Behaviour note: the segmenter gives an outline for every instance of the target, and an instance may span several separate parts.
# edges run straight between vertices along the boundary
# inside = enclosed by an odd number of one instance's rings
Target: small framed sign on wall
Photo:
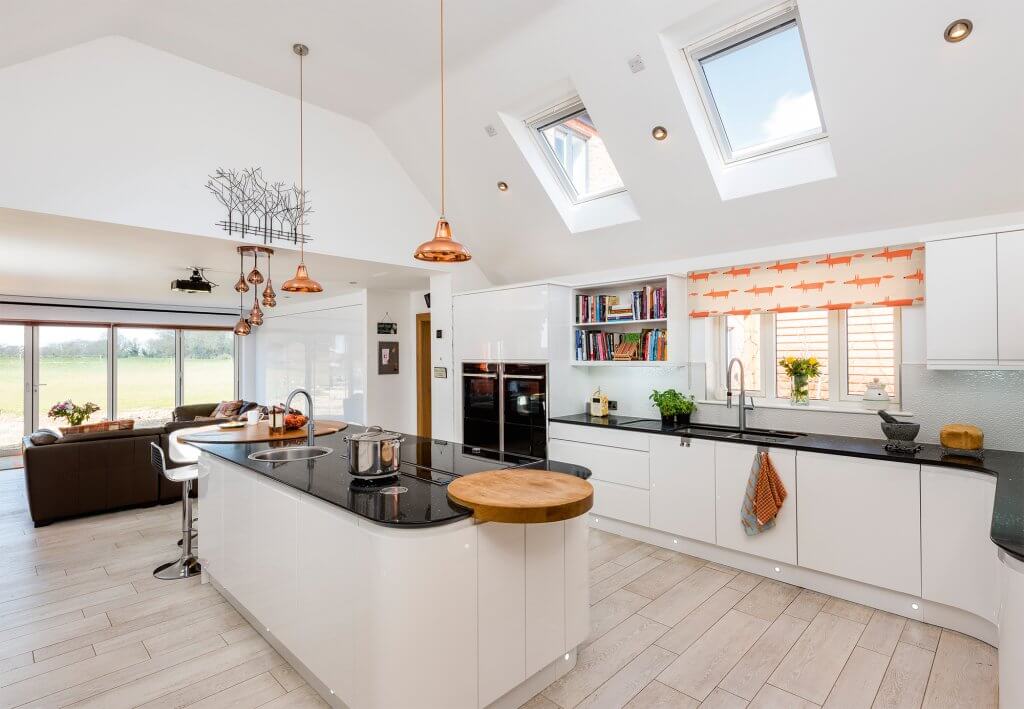
[[[382,341],[378,343],[378,374],[382,375],[387,374],[399,374],[399,343],[396,341]]]

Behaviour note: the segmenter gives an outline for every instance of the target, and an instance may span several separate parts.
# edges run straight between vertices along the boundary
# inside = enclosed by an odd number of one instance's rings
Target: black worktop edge
[[[953,456],[941,456],[941,447],[934,444],[922,444],[922,451],[916,454],[890,453],[884,449],[885,440],[823,434],[806,434],[794,439],[782,440],[768,444],[756,441],[729,439],[713,430],[703,431],[646,430],[611,423],[605,418],[584,414],[549,418],[550,422],[624,431],[633,433],[702,439],[756,446],[765,445],[769,447],[868,459],[952,468],[995,476],[997,483],[990,536],[991,541],[1012,557],[1024,562],[1024,453],[999,450],[986,450],[983,460]],[[632,422],[647,420],[640,417],[627,417]]]

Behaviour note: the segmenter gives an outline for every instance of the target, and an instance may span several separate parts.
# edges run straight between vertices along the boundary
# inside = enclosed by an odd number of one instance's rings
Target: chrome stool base
[[[153,572],[154,577],[163,580],[174,580],[188,578],[200,575],[202,569],[201,564],[196,557],[193,556],[185,558],[159,566]]]

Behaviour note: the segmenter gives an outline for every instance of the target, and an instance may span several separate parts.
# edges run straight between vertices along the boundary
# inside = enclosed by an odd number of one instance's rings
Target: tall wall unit
[[[570,324],[570,358],[572,366],[585,367],[659,367],[676,367],[686,365],[688,357],[688,324],[686,310],[686,279],[679,276],[670,275],[661,277],[641,280],[590,285],[572,290]],[[625,333],[641,333],[649,330],[667,333],[665,359],[658,361],[643,360],[635,361],[598,361],[580,358],[577,347],[578,337],[585,337],[595,332],[612,333],[618,335]],[[621,321],[609,322],[604,319],[585,321],[580,312],[580,297],[617,296],[620,305],[631,305],[634,291],[641,291],[645,288],[664,289],[665,297],[664,314]]]
[[[984,370],[1024,368],[1024,328],[1020,327],[1019,305],[1024,297],[1024,231],[971,236],[928,242],[926,246],[926,279],[927,365],[934,369],[977,369]]]

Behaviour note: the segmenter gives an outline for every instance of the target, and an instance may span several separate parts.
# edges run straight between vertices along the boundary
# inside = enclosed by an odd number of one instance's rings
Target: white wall
[[[409,291],[368,290],[366,294],[367,423],[381,426],[386,429],[412,434],[416,434],[416,346],[415,313],[412,309],[412,298]],[[378,342],[399,342],[399,372],[395,374],[378,374]],[[397,323],[398,335],[377,335],[377,323],[385,321],[386,316],[387,321]]]
[[[0,168],[0,206],[65,216],[237,240],[213,225],[224,217],[219,205],[203,186],[214,169],[261,166],[267,179],[298,183],[298,102],[294,99],[122,37],[109,36],[0,70],[0,90],[6,110],[0,111],[0,135],[6,136]],[[305,112],[305,182],[314,212],[310,218],[311,252],[413,266],[415,245],[431,237],[437,215],[368,125],[306,103]],[[459,265],[460,269],[477,271],[475,263]]]

